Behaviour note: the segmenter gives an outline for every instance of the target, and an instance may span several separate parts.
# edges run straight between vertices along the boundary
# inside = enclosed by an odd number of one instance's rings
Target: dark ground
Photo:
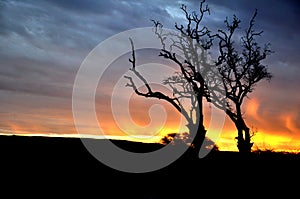
[[[76,198],[190,198],[231,198],[254,198],[270,197],[299,198],[300,168],[300,155],[294,154],[272,153],[254,153],[247,157],[242,156],[236,152],[212,152],[202,159],[181,158],[165,168],[156,171],[145,173],[126,173],[115,170],[101,163],[90,154],[78,138],[59,138],[12,136],[0,136],[1,179],[1,193],[7,192],[11,198],[15,195],[21,194],[22,197],[59,198],[63,194],[70,198],[76,196]],[[140,152],[155,150],[161,146],[150,144],[135,143],[126,141],[113,141],[119,146],[131,150],[140,150]],[[97,141],[101,145],[101,140]]]

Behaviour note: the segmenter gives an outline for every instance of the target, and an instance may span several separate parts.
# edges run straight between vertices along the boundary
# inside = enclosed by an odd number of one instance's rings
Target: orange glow
[[[247,116],[251,116],[253,119],[258,120],[259,120],[258,111],[259,107],[259,103],[258,99],[254,98],[255,99],[251,99],[246,105],[246,111],[245,111],[247,115]]]
[[[249,128],[252,130],[251,128],[257,129],[257,133],[251,138],[254,143],[253,151],[257,149],[266,150],[295,152],[300,152],[300,146],[299,137],[296,133],[300,131],[296,124],[297,124],[296,117],[297,119],[297,110],[294,110],[294,112],[287,112],[281,109],[282,113],[279,115],[271,115],[265,110],[261,109],[261,102],[256,98],[252,98],[252,99],[245,101],[244,107],[245,107],[244,117]],[[234,126],[230,120],[226,120],[223,130],[222,134],[219,139],[217,143],[221,150],[237,151],[236,142],[237,141],[233,138],[238,134]]]
[[[0,129],[1,134],[10,135],[14,134],[17,135],[40,136],[63,137],[88,137],[98,139],[108,138],[129,140],[149,143],[154,142],[158,142],[164,135],[178,131],[178,128],[173,128],[165,127],[160,130],[158,134],[153,136],[141,135],[138,134],[134,135],[125,135],[121,132],[113,135],[99,136],[94,134],[78,135],[74,128],[72,132],[65,134],[58,134],[48,133],[40,126],[31,126],[27,128],[12,124],[10,124],[10,128],[6,129]],[[300,150],[300,142],[296,142],[296,138],[283,135],[273,135],[267,132],[259,131],[253,138],[254,145],[253,149],[270,150],[278,151],[299,152]],[[208,132],[208,137],[215,141],[219,147],[221,151],[237,151],[236,142],[234,138],[237,133],[234,127],[228,119],[226,119],[224,127],[220,137],[209,136],[214,132]],[[181,132],[187,131],[184,127]],[[109,130],[114,131],[113,128]],[[29,130],[31,131],[26,131],[26,129]]]
[[[141,97],[133,96],[129,105],[131,118],[127,118],[122,116],[120,121],[116,122],[112,114],[110,100],[102,97],[101,102],[96,103],[96,108],[99,122],[106,138],[112,137],[118,139],[125,139],[146,142],[158,142],[160,138],[169,133],[179,132],[181,133],[187,131],[184,121],[181,127],[180,122],[181,115],[169,104],[160,100],[152,99],[148,100]],[[60,99],[53,99],[41,98],[41,100],[46,101],[49,107],[30,107],[30,110],[25,108],[31,104],[16,109],[11,113],[3,113],[2,116],[0,133],[4,134],[33,135],[73,137],[85,137],[85,136],[102,139],[97,133],[98,129],[98,124],[93,124],[87,119],[81,124],[86,133],[85,135],[78,135],[73,122],[72,111],[67,102],[61,102]],[[300,148],[300,137],[296,134],[300,131],[298,123],[299,110],[295,108],[288,110],[282,109],[277,113],[265,108],[263,99],[258,97],[254,97],[246,100],[243,106],[244,117],[248,126],[257,128],[258,132],[253,138],[254,145],[253,149],[272,149],[275,151],[298,151]],[[237,134],[235,127],[230,119],[226,117],[224,125],[221,134],[214,129],[210,129],[207,134],[209,138],[215,141],[221,151],[237,151],[236,142],[235,138]],[[211,107],[205,104],[205,127],[208,128],[211,120]],[[156,104],[164,108],[164,112],[158,111],[154,108],[151,113],[151,107]],[[60,103],[64,103],[66,108],[55,106]],[[166,117],[165,123],[161,124],[160,118]],[[118,122],[124,124],[124,130],[118,126]],[[26,102],[32,101],[31,96],[27,96]]]
[[[298,128],[297,127],[295,124],[296,121],[293,121],[293,120],[298,117],[296,117],[296,113],[291,113],[283,115],[282,116],[281,118],[283,122],[285,127],[291,132],[300,132],[300,129]]]

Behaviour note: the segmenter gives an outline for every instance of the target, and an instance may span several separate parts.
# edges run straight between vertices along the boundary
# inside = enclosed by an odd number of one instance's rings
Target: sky
[[[74,0],[56,1],[46,0],[34,1],[28,0],[22,1],[0,0],[0,9],[0,133],[5,134],[41,135],[56,136],[76,136],[77,132],[74,123],[72,109],[72,92],[77,72],[85,59],[98,44],[119,33],[135,28],[142,28],[152,26],[150,19],[157,19],[167,28],[174,28],[175,21],[179,24],[184,23],[184,16],[180,9],[181,4],[187,5],[188,10],[198,9],[200,1],[178,1],[168,0],[164,1],[152,0],[148,1],[126,0],[122,1]],[[212,13],[203,20],[213,32],[225,27],[223,22],[226,17],[231,18],[234,14],[241,19],[241,30],[246,27],[256,8],[258,12],[254,27],[264,31],[259,41],[266,43],[270,42],[273,52],[265,61],[273,77],[270,82],[264,81],[260,82],[243,105],[244,118],[249,127],[253,127],[257,132],[253,138],[256,148],[267,149],[296,151],[300,150],[300,94],[299,90],[300,80],[300,56],[299,23],[300,15],[298,10],[300,3],[295,0],[262,1],[256,0],[252,1],[248,0],[241,1],[235,0],[222,1],[214,0],[206,0]],[[125,87],[126,82],[121,77],[131,65],[128,61],[130,57],[130,51],[113,62],[101,80],[97,89],[95,105],[99,121],[102,129],[106,135],[115,136],[124,136],[122,129],[134,135],[153,135],[154,130],[158,136],[168,133],[186,130],[180,126],[180,115],[168,104],[135,96],[129,88]],[[235,140],[236,132],[233,123],[226,117],[224,127],[217,141],[220,150],[237,150]],[[118,127],[111,109],[111,99],[114,85],[124,83],[124,87],[119,86],[114,103],[118,113],[114,116],[121,122]],[[98,126],[87,120],[81,124],[88,134],[94,134],[97,130]],[[157,59],[146,50],[140,53],[138,57],[144,57],[145,62]],[[160,115],[167,114],[165,124],[161,124]],[[165,107],[165,113],[158,107],[152,104],[160,104]],[[121,104],[129,98],[126,108]],[[126,117],[127,109],[131,118]],[[113,52],[108,50],[107,57]],[[206,118],[206,126],[210,122]]]

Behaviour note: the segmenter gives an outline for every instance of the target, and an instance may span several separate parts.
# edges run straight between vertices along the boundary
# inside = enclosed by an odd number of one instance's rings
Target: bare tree
[[[198,13],[195,12],[189,13],[185,5],[181,5],[181,9],[185,15],[186,25],[181,25],[175,24],[176,33],[164,33],[160,22],[153,20],[154,24],[154,32],[162,44],[162,48],[159,56],[164,58],[170,60],[178,66],[179,70],[174,74],[164,80],[163,84],[167,85],[173,91],[173,95],[169,96],[162,92],[153,90],[151,86],[141,73],[137,70],[134,43],[130,38],[132,49],[132,58],[129,60],[132,66],[130,69],[137,78],[142,82],[146,89],[146,91],[139,90],[136,85],[131,76],[125,76],[129,82],[126,86],[130,87],[134,90],[136,94],[148,98],[155,98],[164,100],[168,102],[179,112],[183,115],[187,122],[187,126],[192,137],[194,138],[191,144],[195,150],[192,150],[198,153],[206,137],[206,130],[204,126],[203,103],[205,99],[226,112],[226,113],[234,123],[238,131],[237,141],[237,145],[240,152],[250,152],[253,145],[251,141],[251,134],[242,114],[242,104],[244,100],[254,89],[259,81],[265,79],[270,80],[272,75],[268,72],[267,66],[261,63],[271,52],[268,43],[262,48],[256,41],[256,37],[261,35],[263,31],[257,32],[253,29],[257,12],[256,10],[250,21],[249,26],[241,38],[240,45],[234,40],[240,21],[235,15],[231,24],[226,18],[225,23],[227,30],[218,30],[218,33],[212,36],[207,27],[202,24],[203,18],[206,14],[210,14],[210,11],[204,0],[201,1]],[[218,43],[217,50],[219,53],[216,63],[211,63],[207,56],[207,50],[211,50],[212,44],[215,38]],[[190,106],[183,106],[183,100],[188,101]],[[171,45],[166,42],[167,39],[171,40]]]
[[[270,44],[265,44],[263,48],[256,42],[256,37],[261,36],[263,31],[258,32],[254,30],[254,25],[257,14],[257,10],[255,10],[254,14],[250,21],[249,26],[245,31],[244,36],[241,37],[240,45],[234,41],[234,37],[237,33],[241,21],[234,15],[231,24],[226,18],[225,23],[227,30],[218,30],[216,36],[218,43],[218,47],[219,55],[216,64],[223,81],[223,88],[225,89],[226,97],[226,106],[225,110],[227,114],[234,123],[238,131],[237,140],[237,146],[239,151],[245,153],[251,152],[253,144],[251,140],[251,133],[243,117],[242,106],[244,100],[255,88],[258,82],[264,79],[270,80],[272,76],[268,71],[266,66],[261,62],[272,52],[270,49]],[[213,104],[224,110],[224,106],[221,107],[217,97],[212,99]]]
[[[208,87],[205,80],[205,75],[208,71],[205,64],[207,62],[206,51],[212,46],[212,38],[210,35],[210,31],[201,23],[205,15],[210,13],[208,6],[204,5],[205,1],[200,2],[199,13],[194,12],[189,13],[185,5],[180,6],[186,18],[186,25],[181,25],[175,24],[175,29],[177,33],[171,34],[173,33],[163,34],[162,25],[159,21],[153,21],[155,33],[161,41],[162,47],[161,51],[159,55],[164,58],[170,60],[178,66],[179,70],[173,75],[164,80],[163,84],[167,85],[173,91],[173,95],[169,96],[159,91],[154,91],[148,82],[144,77],[137,69],[135,51],[133,42],[130,38],[132,49],[132,58],[129,60],[132,65],[130,69],[137,78],[144,84],[146,91],[144,92],[138,89],[132,77],[128,76],[125,76],[129,82],[126,86],[133,88],[136,94],[148,98],[155,98],[164,100],[171,104],[175,109],[183,115],[187,122],[187,126],[192,137],[194,138],[191,144],[193,149],[191,151],[198,153],[206,137],[206,130],[204,126],[203,105],[203,99],[209,99]],[[187,107],[182,104],[183,100],[189,101],[189,106]],[[170,39],[171,43],[168,47],[166,44],[166,39]],[[180,55],[176,54],[173,50],[175,49],[181,53]]]

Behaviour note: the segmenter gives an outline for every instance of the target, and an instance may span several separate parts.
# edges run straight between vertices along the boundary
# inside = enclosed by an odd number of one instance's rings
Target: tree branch
[[[168,102],[174,106],[177,111],[179,111],[190,123],[190,118],[186,111],[185,111],[183,107],[179,101],[177,97],[172,98],[158,91],[153,92],[149,84],[145,78],[136,70],[136,64],[135,51],[133,42],[131,38],[129,38],[131,44],[132,50],[132,58],[128,61],[132,64],[132,68],[129,69],[134,73],[136,77],[142,81],[145,86],[146,86],[147,90],[146,92],[141,92],[136,86],[131,76],[125,76],[123,77],[129,80],[129,83],[126,84],[126,87],[130,87],[134,90],[137,95],[143,96],[147,98],[155,98],[164,100]]]

